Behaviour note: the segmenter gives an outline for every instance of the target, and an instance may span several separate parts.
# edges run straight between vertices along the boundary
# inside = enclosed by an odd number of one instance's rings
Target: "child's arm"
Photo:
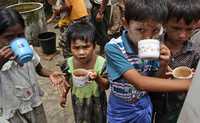
[[[63,109],[65,107],[67,99],[67,95],[70,89],[70,87],[69,86],[65,86],[66,88],[65,89],[66,91],[61,94],[60,99],[60,105]]]
[[[110,42],[106,44],[105,49],[106,58],[107,64],[107,71],[108,73],[110,78],[114,81],[122,77],[130,83],[139,89],[149,91],[165,92],[168,91],[183,91],[188,90],[189,86],[190,86],[191,80],[175,80],[161,79],[153,77],[149,77],[141,75],[132,64],[128,61],[124,55],[115,43],[110,43]]]
[[[97,22],[102,21],[103,17],[104,17],[104,13],[106,5],[108,1],[109,0],[102,0],[101,5],[100,3],[100,7],[96,16],[96,20]]]
[[[128,82],[134,85],[140,89],[143,90],[155,92],[160,92],[177,91],[185,91],[189,89],[191,82],[191,80],[179,80],[161,79],[153,77],[150,77],[144,76],[138,73],[136,70],[132,69],[133,70],[129,70],[124,73],[123,76]]]
[[[68,11],[66,12],[70,13],[67,15],[70,15],[72,8],[72,6],[71,6],[69,1],[68,0],[64,0],[64,6],[65,8],[64,9]]]
[[[109,82],[107,78],[108,77],[106,77],[102,75],[97,75],[96,79],[94,79],[98,82],[96,83],[99,83],[100,87],[106,90],[107,89],[109,88]]]
[[[39,63],[36,67],[36,72],[41,76],[46,77],[48,77],[54,72],[45,68]]]
[[[100,5],[100,9],[99,7],[98,13],[103,14],[105,10],[108,0],[102,0],[101,4]]]
[[[102,75],[96,75],[98,74],[94,71],[91,71],[89,74],[89,78],[92,80],[94,80],[98,83],[100,87],[104,89],[108,89],[109,87],[108,79],[104,76]]]

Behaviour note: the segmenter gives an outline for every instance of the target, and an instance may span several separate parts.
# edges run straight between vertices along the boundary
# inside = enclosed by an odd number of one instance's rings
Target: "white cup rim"
[[[160,43],[160,40],[156,39],[142,39],[141,41],[140,39],[138,43],[144,43],[145,41],[145,44],[147,40],[150,44],[150,42],[154,42],[158,43],[156,42]]]
[[[192,71],[189,67],[185,66],[178,66],[180,67],[176,67],[172,72],[173,77],[179,79],[191,79],[192,77]],[[185,77],[180,77],[176,76],[175,72],[176,72],[177,69],[181,69],[182,68],[189,70],[191,73],[191,74]]]

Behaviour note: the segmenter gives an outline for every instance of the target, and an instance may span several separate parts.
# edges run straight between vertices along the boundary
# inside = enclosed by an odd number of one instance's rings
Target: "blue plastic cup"
[[[33,51],[28,42],[25,38],[15,38],[15,39],[11,41],[10,46],[12,50],[17,57],[17,62],[21,63],[22,64],[26,63],[31,60],[32,60],[33,55]]]

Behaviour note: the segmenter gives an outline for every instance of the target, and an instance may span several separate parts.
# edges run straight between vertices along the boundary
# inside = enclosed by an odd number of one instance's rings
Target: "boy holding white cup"
[[[146,76],[157,76],[155,75],[163,76],[167,69],[168,63],[170,59],[170,51],[165,45],[161,44],[160,47],[160,52],[159,59],[155,60],[147,60],[141,59],[138,55],[138,41],[145,39],[155,39],[155,37],[159,37],[162,27],[161,23],[165,21],[167,13],[167,7],[164,0],[126,0],[125,9],[125,16],[124,25],[126,29],[120,37],[112,40],[106,44],[105,48],[105,52],[107,63],[107,71],[111,89],[111,93],[109,97],[108,108],[108,122],[115,123],[127,122],[150,123],[152,120],[152,106],[151,101],[147,92],[157,92],[176,91],[180,91],[187,90],[190,84],[190,80],[171,80],[148,77]]]

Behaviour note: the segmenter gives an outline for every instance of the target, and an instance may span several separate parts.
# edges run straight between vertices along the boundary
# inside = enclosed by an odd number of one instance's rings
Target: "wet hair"
[[[181,20],[181,18],[182,20],[183,18],[186,23],[186,24],[190,24],[192,21],[196,21],[200,19],[200,1],[198,0],[167,0],[167,4],[169,13],[168,16],[168,20],[173,18],[177,19],[177,22]]]
[[[24,20],[20,14],[20,13],[13,9],[9,8],[1,8],[0,11],[0,34],[4,33],[6,29],[9,29],[7,28],[17,25],[15,24],[20,24],[24,29],[25,27],[25,25]]]
[[[126,0],[125,5],[125,11],[124,16],[125,14],[125,19],[129,22],[131,20],[139,21],[143,21],[151,19],[158,22],[164,22],[167,18],[168,11],[167,6],[166,0]]]
[[[87,42],[91,42],[94,46],[94,48],[96,43],[94,39],[95,37],[95,28],[92,23],[91,23],[87,21],[77,21],[79,22],[75,22],[69,25],[65,34],[65,39],[67,40],[68,44],[69,48],[70,47],[72,42],[77,40],[81,40]]]

